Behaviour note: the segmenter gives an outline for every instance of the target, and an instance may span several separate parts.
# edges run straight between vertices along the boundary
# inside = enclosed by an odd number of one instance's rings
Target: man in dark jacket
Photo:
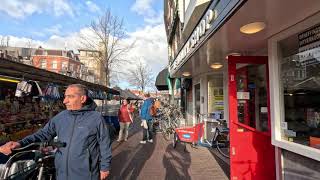
[[[8,142],[0,148],[0,152],[6,154],[10,154],[12,149],[25,146],[26,145],[34,142],[51,141],[56,135],[59,141],[66,142],[66,147],[57,149],[55,156],[55,164],[58,180],[89,180],[106,179],[109,174],[110,165],[112,156],[111,153],[111,145],[108,130],[103,118],[100,113],[95,111],[96,105],[91,99],[87,97],[87,91],[85,86],[78,84],[72,84],[66,89],[65,98],[63,102],[66,106],[67,110],[61,112],[51,119],[45,126],[37,132],[25,138],[18,142]]]

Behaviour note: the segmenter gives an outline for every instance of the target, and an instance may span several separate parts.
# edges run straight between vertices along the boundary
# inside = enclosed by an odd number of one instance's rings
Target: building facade
[[[33,65],[32,59],[31,58],[33,54],[34,56],[35,50],[34,48],[17,47],[1,46],[0,47],[0,56],[3,58],[9,59],[14,61],[23,63],[29,65]]]
[[[181,99],[192,124],[196,124],[200,122],[198,114],[208,114],[216,118],[227,120],[230,131],[230,179],[318,179],[320,163],[320,121],[319,117],[320,107],[320,77],[318,71],[320,62],[319,57],[320,35],[320,2],[312,0],[302,2],[298,0],[264,0],[260,1],[248,0],[225,0],[217,1],[185,0],[179,1],[165,0],[165,22],[168,40],[169,61],[168,66],[170,78],[181,79],[182,94]]]
[[[106,71],[105,73],[104,67],[101,61],[101,52],[97,51],[98,50],[93,50],[79,49],[79,58],[81,62],[82,63],[87,67],[88,67],[89,72],[94,76],[94,83],[97,83],[102,85],[106,85]]]
[[[81,70],[81,63],[78,57],[72,52],[74,51],[60,50],[52,50],[48,49],[38,48],[32,57],[34,67],[45,69],[47,70],[76,78],[80,78]]]

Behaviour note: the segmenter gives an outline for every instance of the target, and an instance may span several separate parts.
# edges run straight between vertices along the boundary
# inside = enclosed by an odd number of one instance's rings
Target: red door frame
[[[229,102],[230,136],[230,169],[231,173],[230,178],[233,179],[271,180],[275,179],[275,157],[274,148],[271,143],[271,135],[270,112],[269,80],[268,58],[264,56],[228,56],[228,73],[229,77],[228,81],[229,89]],[[238,123],[237,96],[237,87],[236,76],[237,72],[236,65],[237,63],[254,64],[266,64],[267,97],[268,121],[268,132],[261,132],[254,128],[239,122]]]

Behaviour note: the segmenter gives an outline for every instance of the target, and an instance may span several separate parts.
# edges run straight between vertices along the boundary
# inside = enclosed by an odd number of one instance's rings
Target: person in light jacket
[[[68,86],[65,93],[65,97],[63,102],[66,106],[66,110],[61,112],[54,117],[41,129],[35,133],[17,142],[9,142],[0,147],[0,152],[7,154],[11,154],[12,149],[25,146],[31,143],[36,142],[51,141],[56,135],[59,141],[66,143],[66,147],[58,149],[55,154],[55,164],[57,180],[104,180],[108,177],[109,173],[112,156],[111,151],[111,146],[109,133],[104,120],[102,116],[99,112],[95,111],[96,105],[87,95],[87,91],[86,87],[80,84],[73,84]]]

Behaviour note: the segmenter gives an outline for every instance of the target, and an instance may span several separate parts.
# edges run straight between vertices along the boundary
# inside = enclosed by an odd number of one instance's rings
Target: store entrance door
[[[269,94],[268,71],[268,61],[267,57],[235,56],[229,56],[228,61],[229,87],[230,136],[230,161],[231,179],[244,180],[275,180],[275,157],[274,148],[271,144],[271,133],[269,109]]]

